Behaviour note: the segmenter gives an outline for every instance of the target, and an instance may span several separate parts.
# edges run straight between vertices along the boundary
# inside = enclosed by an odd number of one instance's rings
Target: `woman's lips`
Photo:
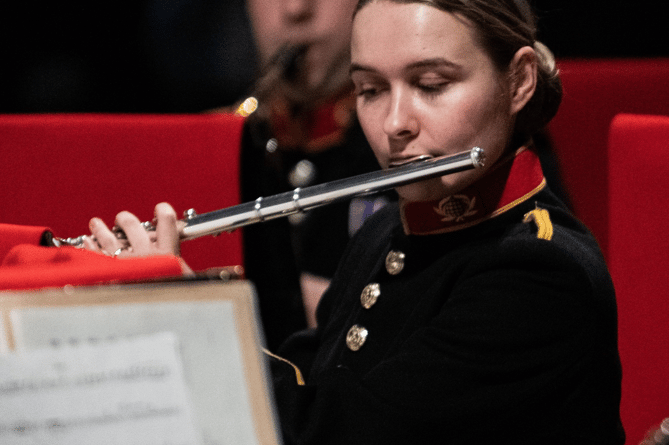
[[[430,155],[419,155],[408,158],[400,159],[393,160],[389,163],[388,168],[395,168],[427,160],[434,157]]]

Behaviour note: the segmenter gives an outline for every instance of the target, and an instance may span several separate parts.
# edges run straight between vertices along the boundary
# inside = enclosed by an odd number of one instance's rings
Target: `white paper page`
[[[0,318],[0,356],[9,352],[9,349],[6,336],[6,329],[3,318],[1,316]]]
[[[7,445],[39,444],[62,445],[196,445],[200,443],[193,425],[190,400],[185,383],[175,335],[170,332],[96,344],[29,351],[0,357],[0,443]]]
[[[88,344],[165,331],[174,332],[179,338],[184,367],[185,380],[193,399],[194,422],[204,445],[246,444],[251,445],[259,443],[253,419],[250,399],[247,390],[240,344],[235,328],[235,319],[232,301],[211,301],[207,302],[176,302],[160,304],[129,304],[125,305],[40,308],[13,310],[11,316],[15,330],[16,351],[22,351],[51,346],[61,347],[69,345]]]

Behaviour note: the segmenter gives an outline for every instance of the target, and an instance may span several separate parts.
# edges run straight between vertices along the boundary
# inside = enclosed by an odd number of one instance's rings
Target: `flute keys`
[[[386,258],[385,264],[387,272],[391,275],[398,275],[404,269],[405,263],[405,253],[398,251],[390,251]]]

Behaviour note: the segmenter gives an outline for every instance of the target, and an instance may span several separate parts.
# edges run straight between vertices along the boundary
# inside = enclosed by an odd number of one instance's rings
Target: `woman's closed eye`
[[[355,93],[357,96],[367,100],[372,99],[379,95],[384,89],[382,85],[371,83],[364,83],[359,85],[356,85],[355,89]]]
[[[415,88],[419,89],[423,93],[429,95],[437,95],[444,91],[450,84],[450,81],[442,77],[436,77],[432,78],[431,76],[428,78],[422,77],[415,80],[414,81]]]

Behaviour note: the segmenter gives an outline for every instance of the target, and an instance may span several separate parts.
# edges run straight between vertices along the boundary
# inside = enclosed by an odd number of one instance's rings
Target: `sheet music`
[[[8,353],[9,351],[9,347],[7,342],[6,331],[6,327],[4,323],[4,319],[0,316],[0,356],[1,356]]]
[[[201,442],[194,426],[190,399],[183,375],[182,362],[178,352],[177,336],[173,333],[161,333],[152,335],[74,346],[34,350],[0,357],[0,443],[8,445],[38,444],[63,445],[95,444],[103,445],[199,445]]]
[[[184,378],[193,398],[194,422],[204,445],[243,444],[258,444],[258,439],[251,414],[251,408],[238,336],[235,329],[235,317],[231,301],[192,302],[182,301],[159,304],[122,304],[110,306],[97,306],[34,308],[12,311],[11,317],[14,328],[16,351],[24,351],[52,346],[57,348],[110,341],[169,330],[179,337],[184,366]]]

